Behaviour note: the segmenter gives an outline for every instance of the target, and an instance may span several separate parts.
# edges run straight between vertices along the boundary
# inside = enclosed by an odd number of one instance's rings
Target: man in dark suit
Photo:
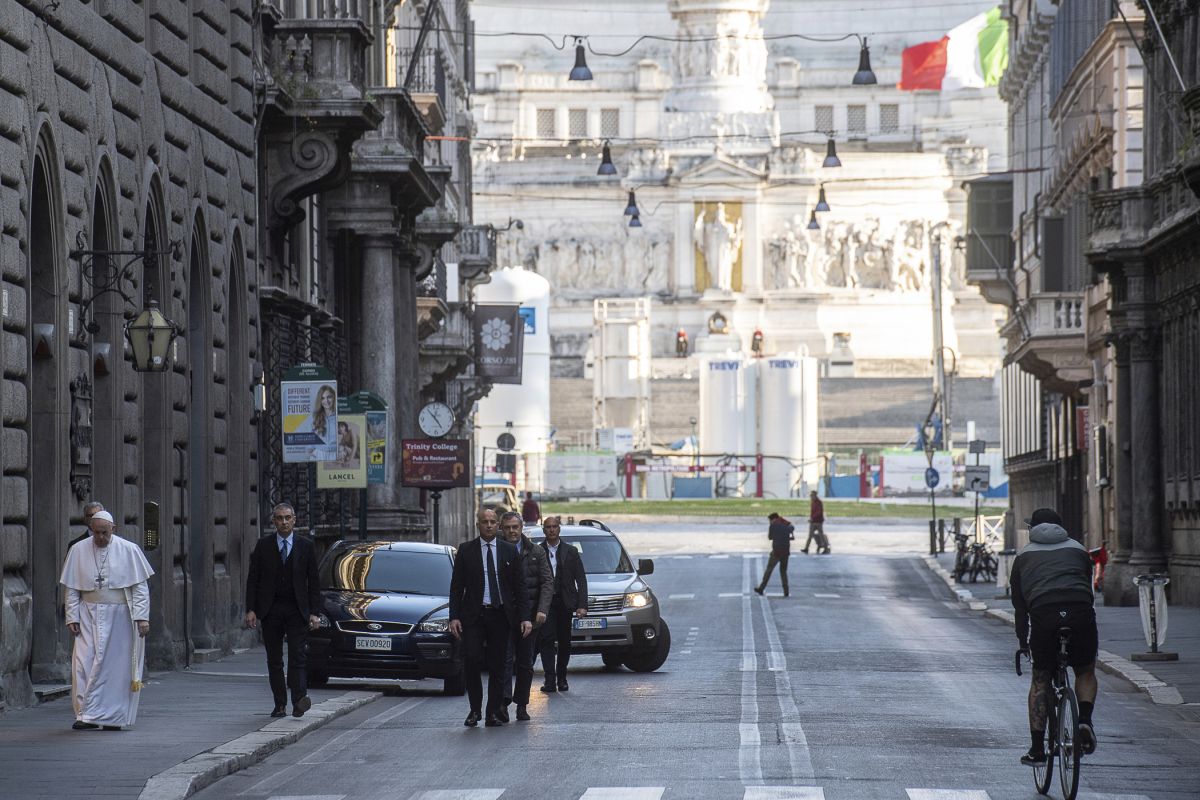
[[[531,611],[526,594],[522,589],[524,574],[523,562],[514,546],[498,538],[498,521],[495,511],[485,508],[477,516],[478,537],[468,541],[458,548],[452,574],[449,604],[449,631],[464,642],[464,677],[471,710],[463,725],[474,728],[481,718],[482,692],[481,672],[485,648],[489,675],[485,725],[489,727],[504,725],[500,712],[504,706],[504,662],[510,631],[527,638],[532,632]]]
[[[306,647],[307,631],[319,627],[320,593],[316,554],[312,540],[293,534],[296,518],[294,509],[288,503],[279,503],[271,514],[277,533],[261,537],[251,555],[246,588],[246,627],[254,629],[262,622],[262,636],[267,656],[269,679],[274,699],[273,717],[286,717],[287,690],[291,691],[294,717],[301,717],[311,706],[306,684]],[[286,684],[283,666],[283,645],[286,637],[288,649]]]
[[[549,617],[543,628],[539,646],[545,678],[541,691],[549,693],[569,690],[566,674],[571,652],[572,622],[574,618],[585,616],[587,612],[588,594],[586,574],[581,556],[575,547],[561,541],[561,519],[555,515],[543,520],[544,541],[542,545],[547,551],[554,578],[554,586]]]

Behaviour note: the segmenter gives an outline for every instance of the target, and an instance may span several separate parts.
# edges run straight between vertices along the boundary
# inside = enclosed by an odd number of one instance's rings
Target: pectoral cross
[[[104,585],[105,579],[102,573],[98,571],[95,577],[95,581],[97,589],[102,589]]]

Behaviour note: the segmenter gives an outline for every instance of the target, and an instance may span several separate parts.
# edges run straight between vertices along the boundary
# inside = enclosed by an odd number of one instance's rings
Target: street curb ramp
[[[1130,661],[1106,650],[1098,650],[1097,666],[1103,671],[1127,681],[1137,689],[1149,695],[1153,703],[1161,705],[1182,705],[1184,701],[1178,689],[1160,680],[1144,669]],[[995,619],[1015,628],[1015,616],[1011,611],[990,607],[984,602],[975,599],[973,593],[955,582],[952,574],[939,563],[935,557],[926,555],[921,557],[929,569],[943,580],[960,601],[974,611],[983,611],[985,616]]]
[[[141,791],[138,800],[184,800],[224,777],[256,764],[286,746],[296,742],[308,733],[381,697],[381,692],[352,691],[314,705],[302,718],[291,717],[274,720],[257,730],[203,752],[177,765],[150,777]]]

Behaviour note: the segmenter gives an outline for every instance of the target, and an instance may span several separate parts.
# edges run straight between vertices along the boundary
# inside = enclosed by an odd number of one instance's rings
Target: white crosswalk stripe
[[[482,788],[480,789],[436,790],[427,790],[413,795],[412,800],[498,800],[506,789]]]
[[[668,597],[669,600],[688,600],[696,598],[694,593],[682,593],[680,594],[670,594]]]
[[[910,788],[905,791],[910,800],[990,800],[989,794],[983,790],[940,789]]]
[[[815,593],[813,597],[820,598],[840,598],[841,596],[840,594],[832,593]]]
[[[1150,800],[1150,796],[1139,794],[1101,793],[1096,793],[1082,792],[1077,795],[1077,800]]]
[[[718,595],[719,598],[731,598],[740,597],[744,596],[742,592],[726,592],[720,593]]]
[[[343,800],[348,796],[344,794],[338,794],[334,795],[303,795],[299,796],[291,795],[275,795],[270,797],[269,800]]]
[[[591,787],[581,796],[580,800],[660,800],[665,789],[664,787]]]
[[[824,791],[821,787],[801,786],[758,786],[745,788],[743,800],[824,800]]]

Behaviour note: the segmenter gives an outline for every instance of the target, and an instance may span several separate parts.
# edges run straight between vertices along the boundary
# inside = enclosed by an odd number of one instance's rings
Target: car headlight
[[[650,604],[651,600],[650,592],[646,590],[647,591],[631,592],[625,594],[623,606],[626,608],[641,608]]]
[[[328,617],[324,613],[318,614],[318,628],[331,628],[331,623]]]
[[[449,629],[449,617],[435,617],[424,620],[418,624],[417,630],[421,632],[440,633],[446,633]]]

